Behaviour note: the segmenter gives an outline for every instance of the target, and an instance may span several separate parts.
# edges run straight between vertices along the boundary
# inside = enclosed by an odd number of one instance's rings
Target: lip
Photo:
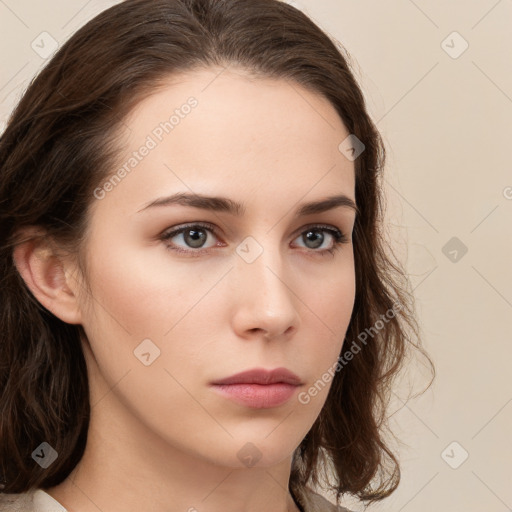
[[[272,370],[268,370],[261,368],[256,368],[241,372],[220,380],[215,381],[211,384],[218,385],[245,384],[256,384],[265,385],[279,383],[284,383],[297,386],[302,384],[301,379],[296,374],[285,368],[281,367]]]
[[[212,383],[213,389],[221,395],[234,401],[239,404],[256,409],[260,409],[276,407],[284,404],[292,397],[296,390],[302,383],[298,376],[285,368],[279,368],[272,370],[259,369],[257,368],[233,375],[227,378],[216,381]]]

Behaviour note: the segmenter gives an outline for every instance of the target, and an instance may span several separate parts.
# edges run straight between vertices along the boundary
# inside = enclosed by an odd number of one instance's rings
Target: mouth
[[[257,409],[277,407],[287,402],[293,396],[297,389],[303,383],[297,375],[285,368],[278,368],[274,370],[256,369],[245,371],[211,383],[213,389],[221,395],[236,402],[241,405]]]

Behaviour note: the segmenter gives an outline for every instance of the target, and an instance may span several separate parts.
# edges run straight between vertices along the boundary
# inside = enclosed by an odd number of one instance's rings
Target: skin
[[[59,257],[44,246],[27,243],[15,249],[16,266],[38,300],[63,321],[82,325],[88,338],[83,340],[91,392],[91,422],[85,454],[67,480],[46,491],[71,512],[116,511],[283,512],[297,509],[288,491],[292,454],[316,420],[327,397],[330,383],[305,405],[297,398],[337,361],[349,322],[355,298],[355,277],[352,238],[355,210],[344,206],[299,218],[294,212],[299,205],[342,193],[355,201],[354,165],[337,147],[349,134],[332,105],[324,98],[283,80],[251,78],[243,70],[210,68],[169,78],[164,88],[143,100],[124,121],[119,167],[139,148],[157,125],[194,95],[199,104],[118,184],[101,199],[92,198],[90,222],[85,249],[91,295],[85,293],[84,282],[72,258]],[[286,367],[298,375],[303,383],[288,402],[278,407],[255,410],[235,403],[212,391],[210,382],[253,367]],[[142,209],[149,201],[180,191],[226,197],[244,204],[245,212],[242,216],[181,205]],[[217,233],[206,230],[204,247],[194,248],[183,234],[166,241],[158,237],[170,228],[194,222],[208,222],[216,226]],[[333,246],[333,237],[320,229],[325,238],[319,249],[306,238],[307,228],[319,223],[341,230],[347,237],[334,254],[320,251]],[[160,356],[146,367],[133,353],[144,339],[149,339],[160,349]],[[235,250],[250,235],[264,251],[249,264]],[[262,458],[250,468],[236,455],[249,442]],[[170,249],[173,245],[196,254],[183,254]],[[253,255],[258,246],[252,241],[247,253]]]

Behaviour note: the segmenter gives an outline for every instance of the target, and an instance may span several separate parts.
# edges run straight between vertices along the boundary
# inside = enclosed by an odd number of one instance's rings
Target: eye
[[[212,224],[197,222],[191,224],[180,226],[163,233],[159,238],[166,243],[167,249],[181,253],[186,253],[192,256],[198,256],[203,253],[216,246],[226,246],[221,242],[215,242],[216,234],[216,228]],[[347,237],[338,229],[332,226],[315,225],[309,227],[300,234],[294,241],[298,240],[304,243],[302,246],[314,253],[321,255],[334,254],[337,249],[344,243],[348,242]],[[208,238],[214,239],[208,244]],[[301,247],[300,242],[297,246]]]
[[[305,247],[321,254],[334,254],[335,251],[340,248],[341,244],[346,243],[348,240],[346,236],[338,229],[333,227],[316,225],[310,227],[305,231],[302,232],[300,236],[295,239],[303,241]]]
[[[215,235],[215,230],[211,224],[195,223],[193,224],[185,225],[164,233],[160,238],[164,241],[168,242],[173,240],[171,244],[169,244],[168,249],[186,253],[195,252],[188,249],[207,249],[215,246],[217,244],[205,245],[209,234]],[[180,246],[179,243],[185,244]]]

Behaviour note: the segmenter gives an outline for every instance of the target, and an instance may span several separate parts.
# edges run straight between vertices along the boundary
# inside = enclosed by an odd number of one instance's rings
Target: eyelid
[[[324,229],[328,231],[333,231],[341,233],[342,235],[346,235],[345,234],[344,230],[336,226],[331,224],[321,223],[314,223],[314,222],[302,226],[297,230],[295,231],[293,236],[297,236],[308,230],[315,229],[320,230]]]

